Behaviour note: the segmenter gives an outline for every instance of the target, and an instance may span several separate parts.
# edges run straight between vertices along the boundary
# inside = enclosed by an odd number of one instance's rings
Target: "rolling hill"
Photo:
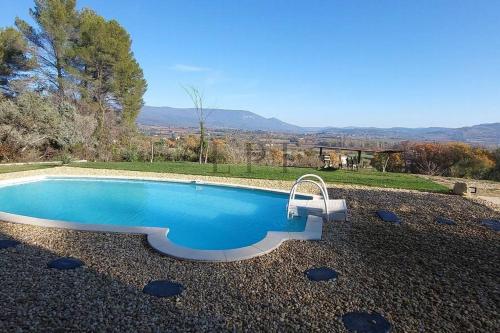
[[[209,128],[236,129],[241,130],[254,131],[258,130],[276,132],[300,132],[304,130],[301,127],[289,124],[275,118],[266,118],[249,111],[239,110],[211,109],[206,109],[208,117],[205,125]],[[144,106],[138,118],[137,123],[144,125],[170,127],[198,127],[198,117],[195,109],[187,108],[156,107]]]
[[[361,137],[393,139],[420,141],[454,141],[465,142],[473,144],[479,144],[491,146],[500,145],[500,123],[490,123],[458,128],[433,127],[423,128],[406,128],[402,127],[386,128],[377,128],[371,127],[365,128],[359,127],[337,128],[330,128],[322,129],[317,132],[326,135],[345,135]]]
[[[247,131],[260,131],[294,133],[314,133],[331,136],[344,135],[356,137],[361,137],[387,139],[432,141],[457,141],[490,146],[500,145],[500,123],[481,124],[472,126],[457,128],[434,127],[422,128],[409,128],[399,127],[387,128],[365,127],[302,127],[287,123],[275,118],[266,118],[252,112],[242,110],[206,109],[208,115],[206,125],[209,128],[242,130]],[[137,120],[138,124],[150,126],[195,128],[199,126],[196,110],[188,108],[156,107],[144,106]]]

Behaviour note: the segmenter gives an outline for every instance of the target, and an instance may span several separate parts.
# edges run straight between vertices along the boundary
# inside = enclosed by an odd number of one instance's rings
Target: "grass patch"
[[[0,165],[0,174],[5,173],[16,172],[32,170],[41,169],[51,168],[57,165],[58,164],[27,164],[23,165]]]
[[[138,162],[89,162],[87,163],[73,163],[69,165],[75,167],[102,169],[126,170],[147,172],[168,173],[243,178],[279,180],[294,180],[300,176],[307,173],[314,173],[320,176],[327,182],[334,183],[353,184],[380,187],[407,189],[423,191],[447,193],[449,192],[448,188],[442,185],[426,179],[409,174],[395,173],[384,173],[372,170],[351,171],[345,170],[328,171],[318,170],[314,168],[306,168],[288,167],[285,173],[282,167],[252,165],[250,172],[246,165],[218,165],[215,171],[213,164],[201,164],[189,162],[156,162],[152,163]]]

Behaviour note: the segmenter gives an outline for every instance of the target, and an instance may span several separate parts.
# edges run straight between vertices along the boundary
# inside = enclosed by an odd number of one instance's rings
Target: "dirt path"
[[[468,184],[469,188],[474,186],[477,190],[476,193],[472,193],[467,197],[474,200],[475,199],[486,201],[492,205],[492,207],[498,211],[500,211],[500,182],[491,181],[487,180],[481,180],[467,179],[447,177],[438,176],[434,176],[420,175],[420,177],[431,180],[448,187],[448,188],[452,189],[456,182],[464,182]]]

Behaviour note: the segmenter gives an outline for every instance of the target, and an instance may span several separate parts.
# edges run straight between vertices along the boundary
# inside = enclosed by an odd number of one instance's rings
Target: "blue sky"
[[[380,127],[403,126],[409,127],[440,126],[454,127],[500,121],[500,0],[466,0],[324,1],[230,0],[122,1],[78,0],[78,7],[90,7],[109,19],[117,19],[133,37],[133,50],[144,71],[149,87],[145,97],[146,104],[157,106],[190,107],[190,102],[180,85],[195,85],[203,90],[208,104],[213,107],[250,110],[267,117],[273,117],[304,126],[376,126]],[[0,0],[0,26],[12,25],[15,15],[27,19],[32,0]]]

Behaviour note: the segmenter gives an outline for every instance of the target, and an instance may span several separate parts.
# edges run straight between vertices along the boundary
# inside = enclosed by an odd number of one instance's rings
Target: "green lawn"
[[[0,165],[0,174],[5,173],[15,172],[32,170],[50,168],[55,166],[58,164],[27,164],[25,165]]]
[[[87,163],[73,163],[69,166],[77,167],[103,169],[128,170],[150,172],[187,174],[196,175],[218,176],[240,178],[250,178],[280,180],[294,180],[300,176],[307,173],[314,173],[319,175],[327,182],[353,184],[392,188],[410,189],[424,191],[446,193],[450,191],[444,186],[428,180],[410,174],[392,173],[383,173],[371,170],[355,171],[340,170],[332,171],[322,171],[312,168],[302,168],[288,167],[285,173],[282,167],[276,167],[252,165],[249,173],[246,165],[218,165],[216,172],[212,164],[202,164],[187,162],[157,162],[153,163],[137,162],[89,162]]]

